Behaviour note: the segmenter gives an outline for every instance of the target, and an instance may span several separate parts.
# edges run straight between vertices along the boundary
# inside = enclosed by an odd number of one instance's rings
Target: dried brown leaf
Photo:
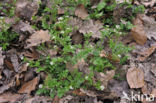
[[[65,10],[64,9],[59,7],[57,12],[58,12],[59,15],[62,14],[66,13],[65,12]]]
[[[141,55],[143,55],[137,59],[140,61],[143,61],[149,57],[156,49],[156,45],[154,46],[153,46],[149,48],[143,52],[139,53]]]
[[[38,84],[38,77],[37,77],[32,80],[26,83],[19,89],[18,93],[26,93],[30,94],[31,92],[32,91],[36,89],[36,85]]]
[[[138,44],[143,45],[146,43],[147,39],[147,37],[145,31],[143,27],[142,21],[140,20],[139,15],[138,17],[134,19],[133,24],[136,26],[131,29],[131,34],[133,38]]]
[[[100,32],[103,28],[103,24],[99,21],[87,20],[86,22],[85,20],[79,29],[79,32],[85,34],[83,35],[91,33],[93,38],[101,38],[101,32]]]
[[[35,31],[32,27],[32,26],[27,23],[23,22],[24,21],[20,21],[18,22],[12,26],[13,30],[14,31],[19,34],[20,34],[19,41],[25,41],[25,40],[28,36],[29,35],[34,33]]]
[[[137,68],[132,68],[128,70],[126,77],[127,77],[127,81],[131,89],[132,88],[139,88],[143,87],[145,82],[144,81],[144,74],[142,70]]]
[[[85,6],[83,4],[79,4],[76,8],[75,13],[75,15],[81,18],[82,19],[84,19],[89,16],[86,9],[85,10]]]
[[[11,92],[5,92],[7,93],[2,93],[4,94],[0,95],[0,103],[9,103],[7,102],[11,103],[14,103],[22,97],[22,95],[10,93]]]
[[[152,92],[151,93],[156,99],[156,88],[153,88]]]
[[[156,28],[155,30],[156,26],[156,20],[155,22],[154,18],[144,15],[145,16],[141,16],[143,17],[141,18],[143,22],[144,26],[144,29],[147,35],[148,40],[149,39],[154,38],[156,41],[156,34],[155,36],[156,32]]]
[[[58,96],[55,96],[52,102],[53,103],[59,103],[60,99]]]
[[[100,80],[103,86],[107,87],[108,82],[112,79],[113,79],[114,75],[115,75],[115,71],[113,70],[109,70],[111,71],[106,71],[106,74],[102,73],[103,72],[97,73],[96,72],[96,76],[97,80]]]
[[[71,92],[74,94],[80,96],[85,96],[87,94],[83,93],[80,89],[78,89]]]
[[[18,56],[16,54],[12,54],[10,58],[13,66],[14,67],[14,71],[17,72],[18,72],[20,68],[19,67]]]
[[[26,43],[28,45],[24,48],[28,48],[39,45],[40,44],[50,40],[50,36],[48,32],[49,31],[45,31],[42,30],[38,31],[31,35],[29,39],[26,40]]]
[[[16,16],[27,19],[28,20],[30,20],[32,16],[34,16],[37,12],[39,8],[39,2],[38,4],[39,0],[34,0],[28,1],[30,0],[18,0],[18,2],[16,4],[16,8],[15,12]]]

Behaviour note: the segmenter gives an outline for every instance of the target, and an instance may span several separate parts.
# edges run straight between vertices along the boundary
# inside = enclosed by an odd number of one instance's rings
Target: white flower
[[[121,58],[121,55],[118,55],[119,58]]]
[[[20,57],[22,61],[24,58],[23,56]]]
[[[88,80],[88,76],[85,76],[85,79]]]
[[[67,15],[66,17],[68,18],[70,16]]]
[[[116,28],[119,29],[121,27],[118,25],[116,25]]]
[[[63,17],[59,17],[58,20],[60,21],[64,19]]]
[[[53,65],[55,63],[51,62],[50,61],[50,65]]]
[[[101,90],[104,90],[105,87],[102,85],[100,87]]]
[[[73,89],[73,87],[71,86],[68,88]]]
[[[59,21],[57,22],[56,23],[56,24],[60,24],[62,22]]]
[[[73,46],[70,46],[71,49],[73,49]]]
[[[54,44],[54,48],[57,48],[56,44],[55,46]]]
[[[52,39],[55,39],[57,37],[53,36]]]
[[[120,36],[122,33],[123,32],[119,32]]]
[[[30,63],[26,63],[26,66],[29,66]]]
[[[42,88],[44,86],[41,84],[39,84],[39,88]]]
[[[67,30],[70,30],[70,28],[67,28]]]
[[[59,33],[63,34],[66,32],[62,31]]]

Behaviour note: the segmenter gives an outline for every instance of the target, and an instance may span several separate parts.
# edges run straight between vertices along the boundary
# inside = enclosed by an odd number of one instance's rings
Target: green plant
[[[127,53],[133,49],[124,45],[118,41],[119,37],[125,35],[127,31],[131,29],[133,26],[130,21],[124,20],[126,21],[125,25],[124,23],[117,25],[113,23],[112,13],[117,4],[114,3],[108,6],[109,0],[103,0],[105,1],[99,4],[96,8],[91,11],[95,12],[91,16],[96,18],[101,18],[103,15],[111,13],[112,14],[105,19],[103,23],[108,24],[103,27],[104,31],[101,31],[102,37],[92,44],[89,42],[92,42],[92,33],[84,34],[84,39],[83,44],[72,44],[71,36],[69,35],[72,31],[73,28],[68,25],[69,15],[70,14],[66,13],[62,16],[57,15],[57,9],[52,9],[48,7],[45,7],[39,10],[42,17],[40,28],[48,30],[51,36],[51,40],[52,42],[51,46],[46,47],[43,43],[37,49],[43,51],[49,49],[55,49],[58,53],[56,56],[51,58],[50,56],[46,57],[42,57],[36,61],[26,61],[30,63],[29,67],[38,67],[37,72],[44,72],[48,75],[44,81],[44,82],[40,88],[37,93],[47,95],[53,97],[56,95],[61,97],[68,91],[80,88],[87,88],[94,87],[99,90],[103,90],[104,88],[98,80],[93,80],[95,72],[103,72],[108,69],[112,69],[116,70],[117,69],[114,61],[119,60],[118,64],[124,64],[128,58]],[[79,71],[79,68],[75,66],[81,60],[87,63],[90,72],[89,74],[85,74]],[[105,49],[103,42],[108,47],[109,52],[105,58],[100,56],[101,51]],[[76,5],[79,4],[84,4],[85,6],[89,5],[89,1],[78,0]],[[53,6],[53,7],[58,5],[61,6],[61,0],[58,0]],[[73,70],[73,72],[69,71],[67,67],[68,62]],[[76,2],[75,0],[67,1],[72,4],[72,3]],[[34,21],[36,18],[34,16]],[[35,27],[39,27],[35,25]],[[118,75],[115,76],[118,77]]]
[[[10,24],[5,23],[5,18],[0,18],[0,26],[1,24],[0,33],[0,46],[2,46],[2,49],[5,50],[6,50],[6,49],[9,45],[11,41],[18,37],[18,34],[8,29],[10,28]]]
[[[10,17],[13,17],[15,13],[15,6],[16,0],[12,0],[12,1],[0,4],[0,12],[4,14],[3,15]]]

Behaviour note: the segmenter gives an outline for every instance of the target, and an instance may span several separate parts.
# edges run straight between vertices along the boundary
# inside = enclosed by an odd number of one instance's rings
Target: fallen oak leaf
[[[75,11],[75,15],[81,18],[82,19],[84,19],[89,16],[86,9],[85,10],[85,6],[83,4],[79,4],[79,6],[78,4]]]
[[[140,53],[138,53],[142,56],[138,58],[139,61],[143,61],[149,57],[156,49],[156,45],[154,46],[153,46],[149,48],[143,52]]]
[[[26,93],[30,94],[31,92],[32,91],[36,89],[36,85],[37,85],[39,80],[37,76],[36,78],[35,78],[32,80],[24,84],[18,91],[18,93]]]
[[[131,89],[132,88],[140,88],[144,86],[145,85],[144,78],[144,74],[142,70],[134,67],[135,68],[130,68],[127,73],[126,78],[127,76],[127,81]]]
[[[30,36],[30,38],[26,40],[26,44],[27,44],[25,48],[28,48],[39,45],[40,44],[50,40],[50,33],[49,35],[48,31],[40,30],[41,31],[36,31],[35,33]]]

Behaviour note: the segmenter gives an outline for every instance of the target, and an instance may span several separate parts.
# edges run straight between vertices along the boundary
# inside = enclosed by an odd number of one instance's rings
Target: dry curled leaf
[[[126,77],[127,77],[127,81],[131,89],[132,88],[140,88],[144,86],[144,74],[142,70],[137,68],[132,68],[128,70]]]
[[[32,80],[26,83],[19,89],[18,93],[26,93],[30,94],[31,92],[32,91],[36,89],[36,85],[38,84],[38,77],[37,77]]]
[[[22,95],[10,93],[11,92],[5,92],[7,93],[2,93],[4,94],[0,95],[0,103],[14,103],[19,100],[22,96]]]
[[[134,19],[133,24],[136,26],[131,29],[131,34],[133,38],[138,44],[143,45],[146,43],[147,39],[147,37],[143,26],[142,22],[139,17],[140,16],[138,16]]]
[[[32,16],[34,16],[37,12],[39,8],[39,0],[30,0],[32,1],[26,0],[18,0],[18,2],[16,4],[16,8],[15,12],[16,16],[27,19],[28,20],[30,20]]]
[[[45,31],[42,30],[38,31],[31,35],[29,39],[26,40],[26,42],[27,46],[24,48],[28,48],[39,45],[40,44],[50,40],[50,33],[49,35],[48,31]]]
[[[22,21],[19,21],[18,23],[13,26],[13,30],[18,33],[21,34],[25,33],[26,34],[31,34],[35,32],[35,31],[31,26],[30,24],[29,26],[29,24]]]
[[[139,61],[143,61],[149,57],[156,49],[156,45],[154,46],[153,46],[149,48],[143,52],[140,53],[138,53],[142,56],[138,58]]]
[[[75,15],[81,18],[82,19],[84,19],[89,16],[86,9],[85,10],[85,6],[83,4],[79,4],[76,8],[75,13]]]
[[[145,16],[141,16],[143,17],[141,18],[143,22],[144,26],[144,29],[147,35],[148,40],[149,39],[154,38],[156,41],[156,28],[155,30],[156,26],[156,20],[155,22],[154,18],[144,15]]]

